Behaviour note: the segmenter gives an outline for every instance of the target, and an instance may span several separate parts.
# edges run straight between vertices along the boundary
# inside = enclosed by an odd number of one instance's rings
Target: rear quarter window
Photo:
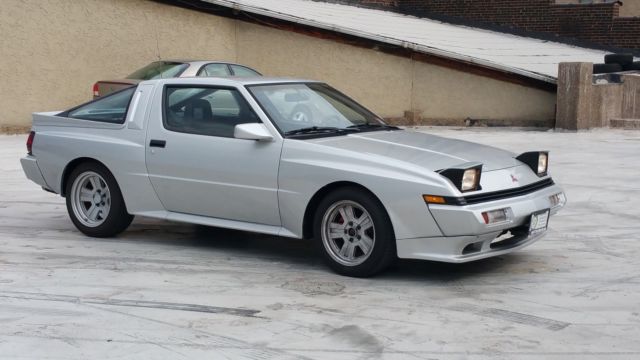
[[[116,92],[81,105],[77,106],[58,115],[70,118],[120,124],[124,123],[131,99],[137,87],[135,86]]]

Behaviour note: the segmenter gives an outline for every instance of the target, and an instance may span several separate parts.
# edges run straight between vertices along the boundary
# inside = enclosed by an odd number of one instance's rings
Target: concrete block
[[[621,117],[628,119],[640,119],[640,74],[623,75],[623,81],[622,112]]]
[[[610,127],[613,128],[618,128],[632,130],[640,130],[640,119],[621,119],[617,118],[619,119],[611,119],[610,122]]]
[[[622,115],[623,85],[620,83],[609,83],[611,84],[592,85],[592,97],[591,106],[589,127],[592,128],[608,127],[611,119],[624,117]]]
[[[591,117],[592,85],[593,67],[592,63],[575,62],[559,63],[557,99],[556,127],[570,130],[587,129],[590,127]]]

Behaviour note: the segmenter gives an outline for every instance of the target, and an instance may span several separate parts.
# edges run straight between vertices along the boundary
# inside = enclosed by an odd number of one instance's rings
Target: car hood
[[[425,133],[406,130],[398,130],[394,131],[376,131],[351,134],[344,136],[329,137],[312,140],[320,145],[361,153],[380,156],[399,161],[408,162],[435,171],[471,162],[483,163],[483,172],[508,168],[522,165],[519,161],[515,159],[516,154],[500,149],[465,141],[446,138]]]

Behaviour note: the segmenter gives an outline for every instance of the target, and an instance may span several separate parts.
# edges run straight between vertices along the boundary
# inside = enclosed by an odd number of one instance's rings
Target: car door
[[[162,203],[168,211],[270,225],[280,225],[277,195],[277,176],[282,140],[262,141],[239,139],[233,137],[235,124],[261,122],[241,93],[236,88],[204,86],[165,85],[162,95],[162,101],[156,101],[154,109],[162,111],[152,111],[148,129],[146,162],[150,179]]]

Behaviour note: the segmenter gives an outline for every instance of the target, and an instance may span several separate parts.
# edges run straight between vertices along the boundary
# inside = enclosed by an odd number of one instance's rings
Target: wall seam
[[[238,32],[239,22],[236,18],[234,21],[234,25],[235,35],[234,33],[235,39],[235,61],[236,63],[240,63],[240,53],[239,55],[240,49],[238,36]]]
[[[413,56],[413,54],[412,53],[410,58],[411,64],[411,77],[410,98],[410,110],[413,114],[414,113],[418,110],[415,109],[415,94],[414,85],[416,77],[416,61]]]

